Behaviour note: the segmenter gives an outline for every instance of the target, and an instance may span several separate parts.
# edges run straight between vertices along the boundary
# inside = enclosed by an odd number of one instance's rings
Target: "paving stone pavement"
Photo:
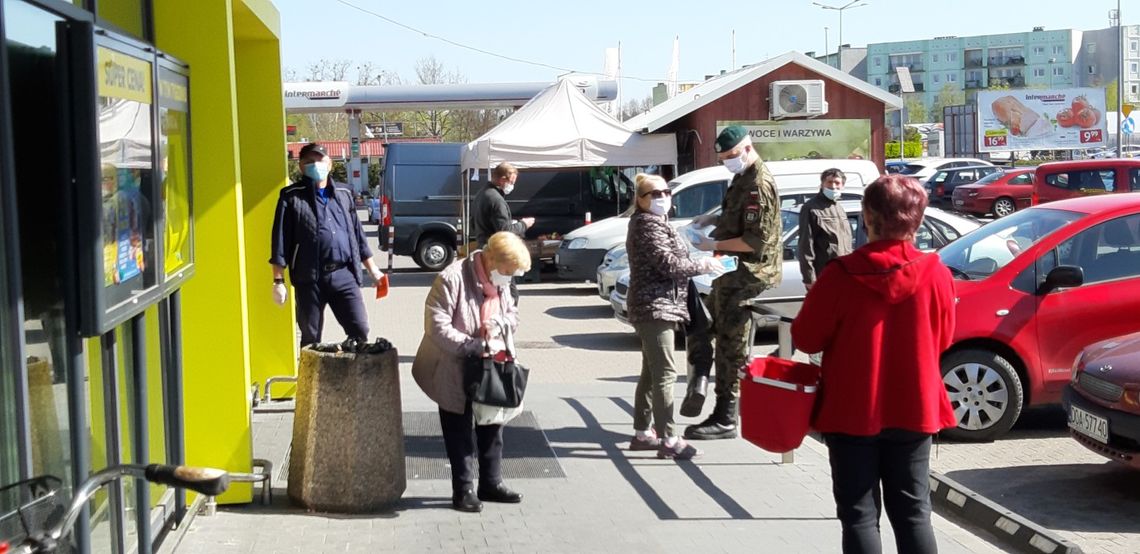
[[[693,462],[658,461],[652,453],[627,452],[632,418],[628,411],[640,364],[639,343],[627,327],[617,322],[591,286],[545,282],[521,285],[520,356],[532,369],[526,408],[535,414],[566,477],[508,480],[509,485],[526,495],[519,505],[487,504],[481,514],[463,514],[450,509],[450,481],[410,479],[402,501],[392,512],[366,515],[315,514],[290,506],[282,482],[276,482],[273,505],[222,506],[215,516],[195,518],[176,553],[279,552],[702,552],[839,552],[840,527],[835,518],[825,449],[810,437],[798,451],[795,465],[780,465],[779,458],[738,439],[697,444],[706,454]],[[423,299],[434,276],[409,270],[407,261],[399,258],[390,296],[378,302],[365,293],[373,333],[389,339],[400,351],[403,411],[432,412],[437,408],[417,389],[408,371],[422,333]],[[291,435],[291,412],[254,413],[254,455],[272,460],[279,475]],[[935,515],[935,525],[941,553],[985,553],[1002,551],[969,531]],[[333,342],[343,337],[329,313],[325,339]],[[888,521],[883,518],[884,551],[895,552]],[[772,336],[756,350],[770,351]],[[679,417],[679,426],[693,422]]]
[[[1140,552],[1140,523],[1135,516],[1140,512],[1140,472],[1111,462],[1083,447],[1069,436],[1066,425],[1066,415],[1061,407],[1035,408],[1025,413],[1009,434],[990,443],[976,444],[941,442],[932,452],[932,468],[1020,515],[1051,530],[1080,547],[1087,554],[1112,554]]]
[[[528,408],[535,413],[567,478],[510,480],[509,484],[526,495],[521,505],[486,504],[482,514],[462,514],[449,509],[450,481],[410,479],[402,502],[392,512],[368,515],[311,514],[290,505],[281,481],[275,479],[274,504],[222,507],[215,516],[196,518],[176,553],[281,552],[837,552],[841,533],[834,515],[825,450],[811,438],[797,453],[796,464],[779,464],[779,456],[766,453],[741,440],[700,443],[706,454],[692,463],[657,460],[652,453],[627,453],[631,385],[622,383],[536,385],[528,394]],[[254,415],[255,456],[267,457],[280,469],[292,424],[291,413],[286,411]],[[941,552],[1001,552],[968,531],[935,516]],[[403,369],[404,411],[430,411],[435,406],[419,392]],[[888,521],[883,520],[885,551],[894,552]]]

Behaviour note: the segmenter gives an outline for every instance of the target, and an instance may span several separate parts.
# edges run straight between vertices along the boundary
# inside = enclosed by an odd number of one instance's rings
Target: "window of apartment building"
[[[967,85],[980,86],[982,79],[982,70],[969,70],[966,74]]]
[[[948,62],[956,62],[958,58],[958,56],[957,52],[949,52],[951,53],[947,53],[946,58]]]
[[[1130,51],[1134,52],[1138,51],[1139,48],[1140,50],[1140,41],[1135,40],[1131,40],[1133,41],[1130,41]]]
[[[938,74],[934,74],[933,77],[933,83],[938,85],[941,81],[941,76]]]
[[[1131,62],[1129,68],[1130,73],[1135,74],[1137,73],[1140,68],[1140,64],[1139,64],[1135,62]]]
[[[1037,68],[1033,69],[1033,76],[1036,77],[1044,77],[1045,75],[1045,70],[1042,68]]]
[[[1053,70],[1053,75],[1056,76],[1064,76],[1065,74],[1065,68],[1061,67],[1054,67]]]
[[[880,57],[875,57],[874,60],[874,65],[877,67],[881,67],[882,58]]]
[[[957,75],[953,73],[949,74],[947,74],[946,80],[947,82],[956,83],[957,81]]]
[[[935,63],[939,63],[940,59],[940,55],[938,53],[934,53],[932,56],[932,62]]]
[[[874,84],[877,86],[882,86],[882,79],[879,77],[875,77],[874,80]]]
[[[1002,65],[1010,63],[1024,62],[1022,47],[1006,47],[1004,48],[991,48],[989,51],[989,60],[991,65]]]
[[[1094,65],[1089,65],[1088,68],[1088,74],[1095,74],[1096,72],[1096,66]]]
[[[913,71],[921,71],[922,69],[921,59],[923,54],[917,53],[912,54],[894,55],[890,56],[890,63],[891,69],[902,66],[908,67]]]
[[[1096,52],[1096,43],[1086,43],[1086,50],[1088,54],[1095,54]]]
[[[1063,50],[1064,50],[1063,46],[1059,45],[1054,45],[1052,48],[1052,54],[1055,55],[1059,55],[1063,54]]]
[[[1033,49],[1033,54],[1037,55],[1041,55],[1044,54],[1045,50],[1044,46],[1034,46]]]

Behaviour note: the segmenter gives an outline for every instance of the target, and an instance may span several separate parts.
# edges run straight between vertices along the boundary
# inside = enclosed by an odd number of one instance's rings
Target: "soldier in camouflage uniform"
[[[712,290],[707,301],[713,324],[705,341],[715,338],[716,404],[710,416],[701,423],[686,428],[685,437],[691,439],[719,439],[736,437],[739,389],[738,370],[747,363],[753,336],[752,313],[740,305],[780,282],[782,269],[781,228],[778,193],[773,176],[755,151],[747,131],[741,126],[734,125],[722,130],[714,145],[720,161],[735,175],[723,201],[719,217],[703,216],[696,221],[697,226],[711,224],[716,226],[712,234],[697,246],[701,249],[739,258],[739,268],[714,280]],[[701,336],[689,340],[702,340]]]

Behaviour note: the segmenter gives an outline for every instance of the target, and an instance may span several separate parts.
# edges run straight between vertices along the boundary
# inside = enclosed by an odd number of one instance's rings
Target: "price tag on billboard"
[[[1098,129],[1093,129],[1089,130],[1082,130],[1080,133],[1080,142],[1083,144],[1104,142],[1102,130]]]

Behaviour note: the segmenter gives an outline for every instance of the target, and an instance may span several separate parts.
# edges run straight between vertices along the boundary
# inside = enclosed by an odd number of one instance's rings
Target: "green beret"
[[[748,135],[747,129],[739,125],[731,125],[721,131],[715,142],[715,152],[720,153],[732,150],[744,140]]]

